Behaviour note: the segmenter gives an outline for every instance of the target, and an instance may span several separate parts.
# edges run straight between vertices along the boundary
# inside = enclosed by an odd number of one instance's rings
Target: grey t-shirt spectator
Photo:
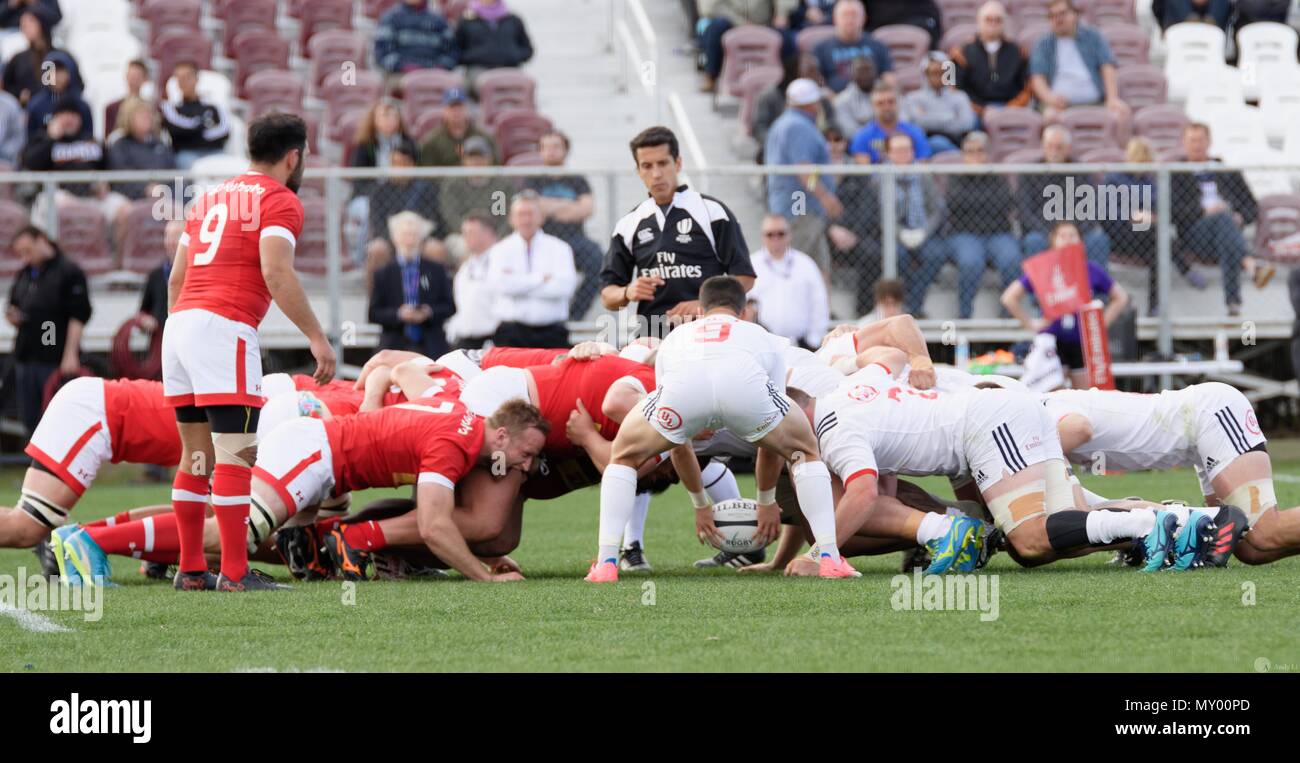
[[[1075,49],[1096,89],[1098,96],[1092,103],[1100,102],[1104,87],[1100,68],[1105,64],[1115,65],[1116,61],[1108,42],[1096,28],[1080,23],[1077,28],[1075,36],[1072,40]],[[1059,89],[1061,38],[1049,33],[1040,38],[1033,46],[1029,64],[1029,75],[1042,75],[1054,90]],[[1071,103],[1081,103],[1071,97]]]
[[[872,58],[879,76],[893,70],[892,57],[887,46],[869,34],[865,33],[857,42],[846,43],[836,38],[826,40],[817,45],[813,51],[822,75],[831,89],[837,93],[843,90],[851,80],[853,61],[860,58]]]
[[[787,109],[772,126],[765,143],[764,156],[765,164],[772,166],[805,164],[822,165],[830,163],[829,147],[810,115],[794,109]],[[825,217],[825,211],[817,197],[801,187],[798,176],[789,174],[768,176],[768,211],[789,218],[793,216],[792,207],[796,193],[803,193],[807,213]],[[830,191],[834,192],[834,183],[830,177],[822,176],[819,181]]]
[[[567,201],[575,201],[584,195],[592,193],[590,185],[584,177],[577,175],[558,175],[526,178],[523,184],[524,188],[535,191],[542,197],[561,199]],[[574,237],[585,236],[583,223],[560,222],[552,220],[545,223],[543,230],[548,234],[564,240]]]

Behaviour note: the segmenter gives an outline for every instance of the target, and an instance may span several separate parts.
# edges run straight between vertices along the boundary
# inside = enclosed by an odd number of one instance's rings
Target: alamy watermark
[[[26,567],[19,567],[16,575],[0,574],[0,607],[37,612],[61,611],[82,612],[85,622],[98,622],[103,616],[103,587],[98,585],[68,586],[53,582],[42,574],[28,575]]]
[[[1046,185],[1043,190],[1044,203],[1043,210],[1044,219],[1054,222],[1095,222],[1112,221],[1129,223],[1134,231],[1147,231],[1153,226],[1153,216],[1149,213],[1153,210],[1152,189],[1150,184],[1104,184],[1095,186],[1087,182],[1076,184],[1074,177],[1067,177],[1062,184],[1053,183]]]
[[[981,575],[965,574],[925,575],[918,569],[910,575],[900,574],[892,577],[890,583],[891,589],[890,604],[893,611],[978,611],[981,622],[996,621],[1000,615],[1000,578],[997,574]]]

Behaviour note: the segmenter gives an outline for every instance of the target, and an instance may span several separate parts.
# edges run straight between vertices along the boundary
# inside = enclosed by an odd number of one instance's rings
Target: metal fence
[[[758,223],[769,208],[788,217],[796,248],[807,250],[825,266],[836,319],[852,319],[871,309],[871,288],[880,277],[901,278],[910,308],[928,319],[926,326],[955,325],[992,340],[1029,335],[1005,316],[998,295],[1019,274],[1023,258],[1045,248],[1046,232],[1059,220],[1075,221],[1092,261],[1108,269],[1130,293],[1144,333],[1168,352],[1176,335],[1208,335],[1243,321],[1266,335],[1289,334],[1293,313],[1286,287],[1286,269],[1300,251],[1300,199],[1292,191],[1300,166],[1229,168],[1219,165],[1144,164],[984,165],[932,163],[908,166],[847,164],[817,167],[725,167],[687,172],[694,187],[721,199],[737,214],[751,251],[762,245]],[[296,256],[309,291],[331,333],[345,343],[372,345],[378,331],[366,321],[367,272],[390,251],[387,218],[400,211],[413,210],[433,224],[425,252],[454,271],[465,254],[459,233],[462,219],[472,211],[487,214],[505,235],[509,198],[527,187],[545,197],[564,200],[589,191],[595,210],[586,221],[549,220],[547,227],[572,245],[586,285],[575,298],[575,336],[588,334],[600,312],[593,282],[615,221],[645,196],[631,167],[593,169],[538,167],[368,169],[309,169],[301,193],[307,218]],[[86,337],[92,351],[121,323],[146,273],[169,255],[163,242],[167,221],[183,214],[183,202],[221,179],[167,173],[16,173],[0,175],[0,276],[9,277],[21,266],[7,249],[9,234],[29,219],[49,230],[91,275],[95,300],[118,306],[93,320]],[[273,311],[262,331],[268,348],[304,346],[284,317]],[[838,203],[828,210],[809,191],[809,182],[828,182]],[[1212,194],[1203,183],[1212,177],[1222,179]],[[0,328],[0,343],[6,344],[13,330]],[[1229,302],[1239,303],[1239,316],[1229,316]],[[1270,266],[1282,270],[1267,280]]]

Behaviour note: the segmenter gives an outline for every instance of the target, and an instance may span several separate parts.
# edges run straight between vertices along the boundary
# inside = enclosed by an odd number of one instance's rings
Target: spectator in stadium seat
[[[924,79],[921,87],[903,97],[903,110],[909,114],[910,121],[926,132],[932,154],[958,150],[958,145],[965,134],[976,128],[977,118],[968,95],[946,80],[952,63],[947,55],[939,51],[930,51],[922,64]]]
[[[17,232],[9,248],[25,265],[16,275],[10,291],[6,319],[16,330],[12,354],[15,371],[15,393],[21,419],[29,437],[38,422],[43,408],[44,387],[49,377],[57,370],[71,376],[80,370],[80,344],[84,328],[92,313],[86,277],[81,268],[65,256],[57,244],[38,228],[28,225]]]
[[[456,272],[453,281],[453,290],[457,311],[446,324],[447,337],[454,349],[479,349],[492,339],[499,323],[493,311],[495,293],[488,271],[488,251],[499,241],[491,217],[478,211],[467,214],[461,223],[460,234],[465,246],[466,256]]]
[[[791,246],[810,255],[824,274],[829,273],[830,257],[826,237],[829,220],[842,216],[843,208],[836,196],[833,177],[812,175],[807,176],[787,175],[768,175],[768,212],[783,215],[791,222]],[[787,89],[787,108],[772,126],[768,134],[764,150],[764,166],[800,165],[820,165],[830,163],[829,146],[816,125],[823,93],[814,81],[796,78]]]
[[[843,175],[837,177],[836,192],[844,211],[828,228],[827,237],[830,247],[834,283],[842,283],[841,276],[847,271],[856,301],[856,314],[861,315],[870,312],[873,306],[871,285],[880,278],[882,257],[879,196],[875,179],[867,175]],[[830,128],[825,133],[830,152],[832,165],[856,164],[848,152],[848,139],[836,128]]]
[[[1232,18],[1233,8],[1233,0],[1152,0],[1151,11],[1163,30],[1175,24],[1188,21],[1213,24],[1226,30]]]
[[[1051,0],[1048,13],[1051,30],[1034,44],[1029,63],[1030,87],[1047,121],[1056,121],[1068,107],[1086,105],[1103,105],[1121,122],[1127,121],[1131,110],[1119,96],[1116,60],[1107,41],[1098,29],[1079,22],[1079,15],[1072,0]]]
[[[453,31],[441,14],[430,8],[427,0],[403,0],[383,13],[376,27],[374,41],[374,56],[379,68],[387,73],[389,87],[395,86],[403,73],[416,70],[436,68],[452,70],[460,62]]]
[[[162,139],[157,112],[153,105],[142,99],[136,99],[128,102],[122,115],[126,126],[123,130],[114,134],[108,147],[106,163],[108,170],[162,170],[175,168],[175,160],[172,150]],[[111,190],[132,200],[144,198],[148,194],[149,182],[114,183]]]
[[[386,177],[369,188],[369,235],[371,240],[387,238],[391,227],[389,221],[400,213],[406,211],[416,212],[425,217],[432,215],[430,234],[445,235],[445,229],[438,218],[438,189],[434,181],[422,178],[400,177]],[[411,141],[404,139],[387,150],[387,166],[393,168],[407,168],[416,166],[416,148]]]
[[[570,308],[570,320],[580,320],[586,313],[599,290],[599,275],[603,261],[603,249],[586,235],[584,226],[594,213],[594,197],[588,181],[582,175],[568,174],[545,175],[524,178],[523,187],[537,193],[545,222],[542,230],[568,244],[573,249],[575,265],[580,277]],[[540,137],[540,153],[544,165],[557,168],[564,167],[571,146],[567,136],[557,130]]]
[[[954,47],[950,54],[957,67],[957,86],[970,96],[975,111],[982,116],[987,106],[1029,106],[1030,100],[1027,73],[1027,63],[1018,44],[1007,36],[1005,30],[1007,12],[1002,3],[991,0],[980,7],[977,16],[977,38],[961,47]]]
[[[786,91],[792,81],[801,78],[811,80],[823,90],[818,117],[818,127],[822,129],[837,122],[837,113],[831,99],[832,94],[828,92],[815,61],[808,57],[792,57],[785,62],[786,78],[761,93],[755,104],[751,126],[751,134],[759,147],[756,161],[762,164],[762,149],[772,125],[787,108]]]
[[[381,326],[380,349],[412,350],[434,359],[449,350],[442,325],[455,311],[450,281],[444,266],[422,255],[422,245],[432,232],[433,223],[413,211],[404,211],[386,220],[395,253],[393,259],[374,272],[368,315],[369,321]]]
[[[26,139],[25,111],[14,96],[5,90],[0,89],[0,160],[14,166],[18,165]]]
[[[386,169],[392,165],[392,151],[411,142],[397,101],[390,98],[383,98],[374,104],[357,128],[348,160],[348,164],[353,167]],[[352,237],[353,259],[359,262],[362,258],[362,251],[376,228],[370,217],[370,195],[376,183],[375,178],[360,178],[352,180],[353,196],[347,208],[349,230],[359,230],[360,234]],[[386,223],[377,227],[386,231]]]
[[[1020,246],[1012,230],[1015,202],[1008,179],[1002,175],[989,173],[948,175],[946,196],[948,228],[947,242],[958,268],[958,317],[964,319],[972,317],[974,303],[985,268],[991,264],[1000,276],[1000,288],[1004,288],[1019,275],[1021,262]],[[987,165],[989,139],[986,133],[977,131],[966,135],[961,148],[964,163],[970,165]]]
[[[11,29],[18,28],[23,14],[30,11],[40,14],[51,28],[57,25],[62,19],[62,15],[58,0],[6,0],[0,7],[0,29]]]
[[[853,136],[874,119],[874,110],[871,104],[871,95],[878,80],[874,61],[869,58],[861,58],[853,61],[851,73],[852,78],[848,85],[834,98],[834,104],[838,127],[844,136]]]
[[[822,271],[810,256],[790,246],[790,225],[783,215],[768,213],[762,220],[762,247],[750,256],[757,277],[748,297],[758,305],[758,322],[774,334],[788,338],[793,344],[816,351],[827,331],[830,315],[827,283]]]
[[[809,27],[832,24],[833,8],[837,0],[800,0],[796,8],[790,13],[790,28],[796,32]]]
[[[928,159],[932,153],[929,141],[921,128],[907,120],[902,110],[899,91],[893,86],[882,82],[872,92],[872,106],[875,118],[853,136],[848,150],[859,163],[879,163],[882,159],[887,138],[898,133],[907,134],[911,139],[916,159]]]
[[[126,75],[127,95],[122,98],[112,102],[105,107],[105,113],[104,130],[106,135],[127,127],[126,121],[118,119],[123,105],[133,99],[142,99],[141,90],[149,80],[149,70],[147,64],[141,59],[134,59],[128,63]]]
[[[89,106],[82,96],[84,85],[75,60],[64,51],[55,50],[46,55],[45,65],[53,74],[52,79],[47,87],[33,93],[26,106],[27,130],[28,139],[43,131],[52,113],[52,109],[55,102],[69,99],[75,101],[82,118],[82,123],[87,131],[93,131],[93,117]]]
[[[574,266],[572,250],[566,243],[540,230],[543,220],[537,193],[524,190],[511,201],[509,215],[512,233],[492,247],[488,256],[489,277],[496,293],[493,312],[499,323],[494,338],[496,345],[512,347],[563,348],[570,346],[567,325],[569,308],[578,278]]]
[[[28,142],[23,154],[23,167],[28,170],[42,172],[84,171],[103,170],[105,165],[105,154],[102,144],[94,138],[82,121],[81,103],[73,99],[65,99],[56,103],[44,131]],[[59,190],[79,196],[97,195],[99,190],[93,183],[60,184]]]
[[[884,26],[900,24],[916,26],[928,32],[931,37],[931,47],[938,47],[942,29],[942,12],[935,0],[864,0],[868,18],[867,28],[872,31]]]
[[[460,61],[466,68],[467,80],[472,83],[482,71],[504,67],[520,67],[532,58],[534,51],[523,20],[509,10],[504,0],[474,0],[456,25],[455,41],[460,53]]]
[[[44,13],[35,9],[27,8],[20,16],[19,29],[28,42],[28,48],[12,56],[6,64],[3,73],[3,80],[6,90],[17,98],[25,107],[31,96],[44,88],[41,78],[43,63],[49,53],[55,50],[52,43],[51,32],[52,24]]]
[[[229,121],[217,106],[201,100],[197,91],[199,68],[193,61],[178,62],[172,71],[180,93],[179,102],[164,101],[160,104],[165,127],[170,137],[179,169],[189,169],[199,158],[223,152],[230,133]]]
[[[499,162],[499,156],[494,142],[488,133],[478,127],[471,118],[468,110],[466,93],[458,88],[451,88],[444,95],[440,122],[420,143],[420,165],[425,166],[458,166],[462,163],[464,145],[470,138],[479,138],[488,145],[492,164]]]
[[[1238,316],[1241,308],[1240,275],[1249,253],[1241,228],[1255,221],[1258,210],[1256,201],[1240,171],[1223,172],[1174,173],[1170,181],[1172,221],[1178,232],[1177,246],[1200,257],[1218,262],[1223,275],[1225,301],[1229,315]],[[1185,127],[1182,134],[1182,143],[1186,161],[1196,163],[1220,163],[1219,159],[1210,156],[1211,134],[1207,124],[1192,122]]]
[[[1030,256],[1046,250],[1051,221],[1047,220],[1048,200],[1058,194],[1063,197],[1066,190],[1072,187],[1078,194],[1086,187],[1094,184],[1086,174],[1049,173],[1024,175],[1018,178],[1018,216],[1022,232],[1022,248],[1025,256]],[[1073,137],[1064,125],[1054,124],[1044,129],[1042,136],[1043,162],[1054,164],[1071,163],[1070,152]],[[1081,226],[1088,259],[1104,268],[1108,262],[1111,248],[1109,239],[1101,227],[1094,223]],[[1066,202],[1073,205],[1073,198]]]
[[[507,206],[516,189],[513,180],[492,175],[449,178],[441,183],[439,189],[439,208],[445,230],[458,231],[465,216],[471,211],[486,211],[491,215],[498,233],[503,235],[506,229]],[[493,163],[490,144],[483,138],[476,136],[465,141],[463,167],[491,167]],[[463,260],[463,245],[458,244],[455,237],[449,237],[448,244],[454,263]]]
[[[704,92],[713,92],[722,69],[724,52],[722,36],[733,27],[749,24],[772,27],[785,34],[789,29],[789,17],[799,3],[795,0],[699,0],[699,19],[697,31],[704,60],[704,74],[700,89]],[[782,47],[788,47],[792,44],[788,38]]]
[[[835,36],[818,44],[812,52],[829,87],[837,93],[842,91],[850,82],[853,60],[869,57],[875,65],[878,76],[885,82],[892,85],[896,84],[892,58],[888,47],[863,29],[868,17],[861,0],[841,0],[834,6],[833,17]]]
[[[905,284],[907,312],[923,318],[926,293],[947,257],[947,247],[937,234],[944,222],[946,214],[945,202],[932,176],[919,174],[904,174],[895,176],[898,248],[898,268]],[[888,137],[885,148],[889,164],[907,166],[915,164],[915,151],[912,137],[904,132],[895,132]]]
[[[1100,223],[1111,242],[1112,251],[1135,259],[1150,268],[1148,283],[1148,311],[1152,316],[1158,312],[1158,284],[1156,260],[1157,239],[1155,186],[1154,177],[1148,173],[1115,172],[1106,174],[1101,187],[1124,188],[1131,203],[1127,219],[1113,219],[1108,215]],[[1152,163],[1156,161],[1154,149],[1148,139],[1138,136],[1130,139],[1126,147],[1125,160],[1130,163]],[[1206,289],[1207,282],[1203,275],[1192,269],[1184,250],[1174,246],[1171,258],[1176,268],[1197,290]]]

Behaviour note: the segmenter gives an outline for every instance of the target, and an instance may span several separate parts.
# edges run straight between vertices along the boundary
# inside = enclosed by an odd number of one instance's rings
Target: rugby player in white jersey
[[[746,303],[745,290],[735,278],[715,275],[702,283],[699,296],[703,317],[674,329],[659,347],[656,359],[656,390],[634,408],[621,425],[613,443],[611,459],[602,476],[598,555],[586,579],[591,582],[615,582],[618,577],[617,553],[635,496],[637,466],[670,449],[674,467],[696,506],[696,533],[701,542],[720,537],[712,518],[712,503],[703,488],[699,466],[691,446],[691,438],[703,430],[726,427],[745,440],[759,445],[756,468],[760,541],[772,541],[780,531],[780,510],[773,494],[782,465],[788,461],[800,504],[818,545],[821,577],[848,577],[858,574],[840,556],[835,538],[835,520],[829,473],[819,457],[815,438],[807,418],[795,411],[783,391],[786,375],[785,346],[789,343],[740,318]]]
[[[1009,389],[974,389],[952,392],[918,390],[895,378],[887,365],[873,364],[849,377],[835,393],[820,399],[799,401],[812,422],[827,463],[846,485],[837,510],[865,516],[877,505],[892,506],[898,499],[880,494],[878,483],[881,475],[971,475],[998,529],[1006,535],[1009,553],[1024,566],[1035,566],[1135,539],[1145,545],[1149,571],[1160,570],[1171,556],[1185,569],[1208,547],[1207,537],[1190,531],[1179,535],[1177,516],[1163,509],[1081,511],[1075,508],[1075,497],[1055,435],[1035,399]],[[973,568],[976,560],[965,557],[953,560],[959,570]]]
[[[1227,384],[1209,382],[1150,395],[1096,389],[1055,391],[1044,396],[1045,405],[1057,426],[1064,451],[1072,462],[1103,471],[1141,471],[1194,467],[1208,510],[1176,509],[1182,522],[1205,523],[1208,517],[1216,526],[1215,545],[1205,561],[1222,566],[1232,554],[1247,564],[1264,564],[1300,552],[1300,511],[1279,511],[1265,439],[1251,405],[1241,392]]]

